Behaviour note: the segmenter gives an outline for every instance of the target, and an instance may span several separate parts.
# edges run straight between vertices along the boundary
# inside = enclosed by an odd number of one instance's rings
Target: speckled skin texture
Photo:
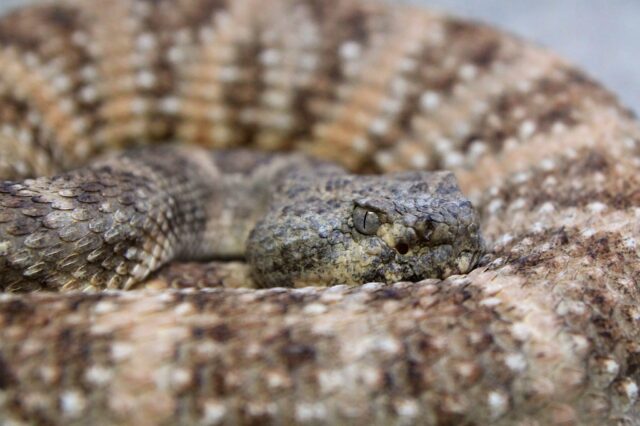
[[[275,190],[275,199],[269,210],[252,231],[247,246],[247,254],[255,282],[262,287],[303,287],[311,285],[360,284],[370,282],[418,281],[427,278],[441,278],[469,272],[483,255],[483,243],[479,231],[479,219],[470,202],[462,196],[452,173],[446,172],[435,173],[411,172],[372,176],[339,175],[332,171],[325,176],[307,171],[290,174]]]
[[[0,288],[5,291],[133,289],[168,262],[179,260],[246,259],[254,284],[259,287],[353,284],[441,278],[471,271],[484,252],[478,217],[470,202],[462,196],[452,173],[414,172],[381,176],[349,175],[335,165],[315,161],[301,155],[255,153],[246,150],[217,153],[191,147],[167,147],[134,150],[52,178],[31,179],[20,182],[0,181]]]
[[[76,1],[20,12],[0,24],[1,139],[0,169],[7,175],[47,174],[59,167],[72,167],[104,149],[169,139],[212,147],[238,146],[303,150],[360,172],[444,168],[454,171],[462,188],[479,209],[482,231],[491,249],[487,264],[467,274],[423,282],[293,289],[203,288],[230,282],[241,288],[246,281],[238,265],[172,264],[140,291],[3,295],[0,300],[0,414],[8,424],[259,424],[639,424],[638,365],[640,350],[639,236],[640,132],[636,120],[608,92],[556,56],[493,29],[409,7],[356,1],[239,1],[190,0],[158,1],[104,0],[99,3]]]

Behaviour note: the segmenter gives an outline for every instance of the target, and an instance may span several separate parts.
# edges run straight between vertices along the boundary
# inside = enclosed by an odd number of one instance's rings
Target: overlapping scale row
[[[17,12],[0,24],[0,119],[0,146],[6,154],[0,158],[0,177],[36,176],[83,164],[95,151],[174,140],[214,147],[250,146],[270,150],[300,147],[318,156],[340,162],[351,169],[383,171],[440,168],[473,170],[490,155],[519,149],[530,140],[564,132],[590,114],[592,102],[616,105],[612,98],[558,58],[484,26],[447,18],[409,6],[390,8],[379,2],[298,0],[257,1],[195,0],[103,0],[99,9],[87,1],[69,0]]]
[[[54,289],[127,288],[137,283],[168,260],[198,249],[205,224],[206,210],[211,190],[202,175],[203,171],[190,163],[190,159],[179,150],[167,149],[142,155],[132,154],[117,157],[76,172],[52,178],[40,178],[16,183],[9,181],[0,184],[0,260],[4,274],[0,279],[0,287],[7,292],[31,288]],[[166,156],[172,156],[173,162],[166,163]]]

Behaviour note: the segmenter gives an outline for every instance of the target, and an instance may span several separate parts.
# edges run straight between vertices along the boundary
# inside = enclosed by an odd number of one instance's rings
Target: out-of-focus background
[[[491,23],[527,38],[548,46],[580,66],[590,74],[618,94],[624,103],[640,113],[640,0],[519,0],[515,1],[501,0],[406,0],[417,4],[421,4],[452,12],[456,14]],[[19,5],[27,3],[31,0],[0,0],[0,13]]]
[[[495,24],[502,28],[549,47],[571,61],[579,65],[587,72],[617,94],[625,104],[640,114],[640,0],[428,0],[411,0],[412,3],[421,4],[452,12],[459,15]]]

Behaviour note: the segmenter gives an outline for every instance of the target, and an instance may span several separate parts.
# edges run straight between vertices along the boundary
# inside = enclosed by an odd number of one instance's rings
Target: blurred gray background
[[[495,24],[512,32],[550,47],[580,66],[594,77],[616,92],[625,104],[640,113],[640,28],[640,0],[420,0],[407,0],[417,4],[421,4],[452,12],[459,15]],[[0,0],[0,13],[18,5],[28,3],[30,0]]]
[[[580,66],[591,75],[618,94],[624,104],[640,113],[640,0],[412,0],[412,3],[427,5],[474,19],[495,24],[502,28],[549,47]]]

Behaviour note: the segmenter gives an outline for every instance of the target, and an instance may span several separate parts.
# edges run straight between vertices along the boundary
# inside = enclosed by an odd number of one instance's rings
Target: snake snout
[[[430,219],[428,219],[424,222],[422,235],[429,245],[433,246],[446,244],[450,244],[454,241],[455,235],[448,224],[443,222]]]
[[[457,268],[459,273],[465,274],[471,271],[475,266],[478,262],[479,258],[479,252],[468,251],[466,250],[461,252],[457,258],[455,264]]]

